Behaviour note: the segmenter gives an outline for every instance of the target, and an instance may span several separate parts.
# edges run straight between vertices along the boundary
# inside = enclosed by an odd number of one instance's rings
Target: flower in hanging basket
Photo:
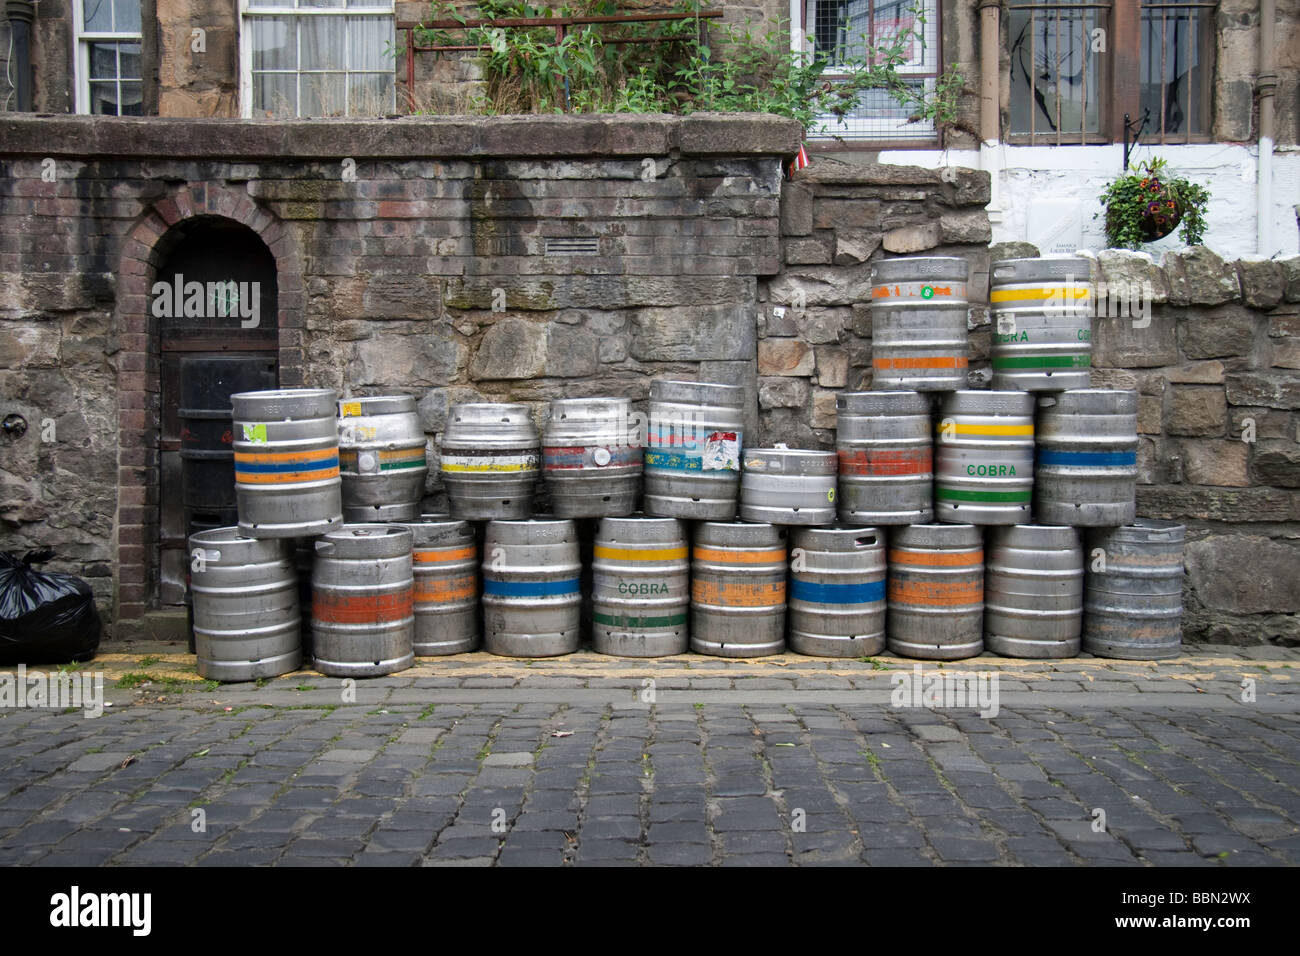
[[[1182,225],[1181,238],[1189,245],[1200,243],[1206,228],[1204,212],[1210,194],[1202,187],[1168,174],[1165,161],[1155,158],[1113,181],[1102,190],[1099,199],[1105,214],[1105,228],[1110,246],[1133,249],[1167,236]]]

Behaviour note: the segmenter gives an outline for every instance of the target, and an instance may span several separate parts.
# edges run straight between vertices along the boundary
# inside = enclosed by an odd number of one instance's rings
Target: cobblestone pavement
[[[105,672],[104,715],[31,708],[0,709],[0,863],[13,865],[456,865],[723,864],[1266,866],[1300,863],[1300,652],[1270,648],[1194,648],[1176,661],[1148,664],[1090,659],[1032,663],[991,657],[922,668],[925,678],[961,671],[997,678],[998,714],[985,720],[971,707],[894,706],[896,687],[915,678],[917,663],[887,656],[861,661],[826,661],[788,655],[745,663],[692,656],[633,662],[588,654],[521,662],[476,654],[425,662],[395,677],[345,683],[308,671],[257,684],[214,686],[195,677],[192,658],[169,645],[139,645],[82,667]]]

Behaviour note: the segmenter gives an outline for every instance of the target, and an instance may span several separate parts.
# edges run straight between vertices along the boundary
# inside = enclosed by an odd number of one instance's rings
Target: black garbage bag
[[[29,551],[20,558],[13,552],[0,552],[0,665],[33,664],[55,664],[86,661],[95,657],[101,634],[101,622],[90,586],[82,579],[68,574],[38,571],[34,566],[49,560],[55,555],[52,549]]]

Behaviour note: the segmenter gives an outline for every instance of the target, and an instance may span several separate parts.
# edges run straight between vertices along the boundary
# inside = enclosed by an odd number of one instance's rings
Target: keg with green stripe
[[[1135,391],[1104,389],[1078,389],[1040,398],[1036,431],[1037,453],[1035,468],[1034,510],[1039,521],[1083,527],[1115,527],[1131,523],[1136,516],[1137,450],[1137,395]]]
[[[1028,523],[1031,516],[1034,450],[1033,395],[1025,392],[961,390],[945,396],[936,430],[935,453],[935,510],[938,521],[990,525]]]
[[[283,538],[319,535],[343,525],[336,407],[337,393],[329,389],[283,389],[236,393],[232,395],[233,443],[239,534],[256,538]]]
[[[411,396],[377,396],[341,399],[338,404],[339,455],[344,517],[348,523],[411,521],[417,519],[428,473],[425,436],[417,410],[416,399]]]
[[[468,403],[451,406],[440,446],[440,468],[452,517],[464,520],[521,519],[531,515],[541,459],[540,438],[526,405],[510,403]]]
[[[843,658],[867,656],[881,652],[885,645],[886,587],[886,555],[884,534],[874,527],[801,528],[794,532],[788,600],[789,646],[792,651],[811,656]]]
[[[1088,387],[1090,381],[1093,296],[1089,259],[1072,257],[999,260],[991,266],[989,291],[993,329],[991,356],[993,389],[1053,391]]]
[[[685,524],[672,517],[607,517],[600,521],[593,547],[593,578],[592,623],[593,649],[598,653],[631,657],[652,657],[684,653],[688,650],[689,558]]]
[[[571,653],[579,648],[581,617],[581,563],[576,525],[571,519],[538,518],[525,520],[494,520],[487,525],[482,555],[483,586],[484,650],[496,655],[523,658],[545,657]]]

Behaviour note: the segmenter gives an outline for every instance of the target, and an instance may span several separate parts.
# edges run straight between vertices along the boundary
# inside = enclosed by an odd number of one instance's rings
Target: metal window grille
[[[1058,144],[1102,141],[1106,120],[1102,108],[1108,85],[1103,68],[1103,51],[1110,41],[1106,34],[1111,6],[1109,2],[1093,3],[1011,3],[1008,12],[1008,44],[1010,56],[1010,133],[1026,135],[1034,141]]]
[[[1217,4],[1210,2],[1144,3],[1140,13],[1141,46],[1141,104],[1149,117],[1143,139],[1149,142],[1186,143],[1207,139],[1210,131],[1210,102],[1214,48],[1214,14]]]
[[[914,29],[917,0],[807,0],[805,7],[805,30],[812,53],[829,61],[825,75],[832,83],[846,75],[845,61],[864,56],[868,43],[879,47],[904,29]],[[811,141],[829,141],[912,144],[933,142],[936,134],[932,122],[909,122],[910,109],[882,90],[866,90],[842,119],[829,114],[818,118],[810,132]],[[922,0],[925,22],[913,44],[910,57],[898,70],[904,81],[923,94],[932,90],[941,68],[939,0]]]

